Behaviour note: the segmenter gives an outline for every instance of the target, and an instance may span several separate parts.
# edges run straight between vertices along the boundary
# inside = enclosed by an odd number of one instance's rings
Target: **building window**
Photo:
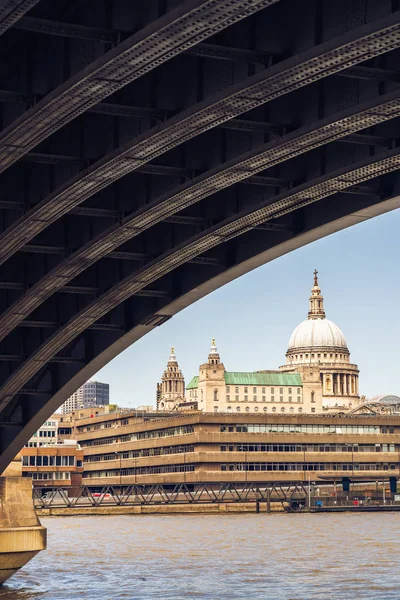
[[[297,394],[299,395],[301,392],[301,388],[297,388]]]
[[[253,387],[253,394],[256,394],[257,392],[257,387]]]
[[[312,413],[315,413],[315,407],[312,407],[311,410]]]
[[[257,402],[255,401],[257,401],[257,396],[253,396],[253,401]]]
[[[235,393],[238,394],[239,392],[239,388],[237,385],[235,388]]]
[[[266,392],[266,388],[264,387],[262,387],[262,394],[265,394]]]
[[[292,396],[289,396],[288,399],[289,402],[292,402]]]
[[[266,397],[264,394],[262,397],[262,402],[266,402]]]
[[[288,388],[288,394],[291,395],[292,393],[292,388]]]
[[[244,394],[247,394],[248,392],[248,387],[246,387],[248,386],[244,387]]]
[[[283,402],[283,396],[280,396],[280,402]]]
[[[272,396],[274,393],[274,389],[272,386],[271,391]]]
[[[275,397],[273,396],[271,396],[271,402],[274,402],[275,401]]]
[[[231,405],[230,407],[229,405],[227,408],[228,411],[231,411],[232,409]]]
[[[299,395],[297,398],[297,402],[301,402],[301,398]]]
[[[272,407],[272,412],[276,412],[276,407],[274,407],[276,406]]]
[[[228,385],[226,388],[226,393],[229,394],[230,392],[230,388]]]
[[[283,388],[280,388],[280,392],[278,393],[283,394]]]
[[[239,401],[239,397],[237,394],[235,397],[235,401]]]
[[[236,408],[237,412],[240,412],[241,409],[240,406],[237,406]]]
[[[299,407],[298,412],[301,413],[302,413],[303,410],[302,407]]]
[[[250,408],[248,406],[244,409],[248,412],[249,412]]]
[[[293,407],[289,407],[291,408],[289,409],[292,414],[294,412],[294,408]]]
[[[316,402],[315,399],[315,392],[313,391],[311,391],[311,403],[315,403]]]
[[[218,406],[214,406],[214,412],[218,412]]]
[[[259,408],[256,406],[254,409],[255,412],[258,412]]]
[[[268,408],[265,406],[264,408],[263,406],[263,411],[266,412],[267,412]]]
[[[244,401],[248,401],[248,397],[246,394],[244,397]]]
[[[281,412],[284,413],[285,411],[285,407],[281,407]]]
[[[227,402],[230,402],[230,395],[228,395],[226,396]]]
[[[214,401],[218,401],[218,389],[214,389]]]

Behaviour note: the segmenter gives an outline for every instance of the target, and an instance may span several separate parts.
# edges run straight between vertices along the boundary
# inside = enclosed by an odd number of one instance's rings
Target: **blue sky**
[[[143,404],[154,404],[156,386],[167,363],[171,345],[175,346],[177,358],[187,383],[197,374],[199,364],[206,361],[212,337],[216,338],[221,360],[228,371],[246,371],[277,368],[284,363],[288,340],[293,329],[307,316],[309,295],[313,280],[312,271],[317,268],[327,316],[341,328],[346,338],[353,362],[360,366],[360,392],[368,397],[383,393],[400,394],[399,361],[400,329],[399,309],[400,286],[399,268],[400,246],[400,209],[332,235],[288,254],[255,270],[223,287],[176,315],[168,322],[141,339],[96,374],[95,378],[110,383],[111,401],[121,406],[133,407]]]

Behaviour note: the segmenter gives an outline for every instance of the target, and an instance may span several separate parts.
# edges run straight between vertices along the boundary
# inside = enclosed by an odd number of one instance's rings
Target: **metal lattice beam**
[[[272,203],[242,212],[230,218],[223,223],[211,228],[167,252],[122,280],[88,305],[41,345],[9,378],[0,389],[0,410],[3,410],[18,392],[20,388],[25,387],[29,380],[66,346],[102,317],[136,293],[182,265],[223,243],[249,232],[255,227],[266,222],[270,219],[279,217],[333,195],[349,187],[400,169],[400,147],[391,151],[375,156],[356,164],[326,175],[277,196]]]
[[[115,249],[161,221],[170,219],[189,220],[192,225],[191,218],[183,216],[173,217],[175,213],[187,208],[216,192],[245,180],[259,172],[346,136],[363,128],[370,127],[400,116],[400,89],[367,102],[317,123],[313,126],[301,129],[264,145],[198,177],[174,190],[137,211],[99,235],[93,240],[78,250],[40,280],[8,309],[0,320],[0,340],[4,339],[16,326],[51,295],[92,264],[104,257],[145,261],[148,257],[144,254],[115,252]],[[69,248],[61,248],[27,245],[22,250],[29,252],[50,252],[67,256]]]
[[[9,28],[13,26],[32,8],[40,1],[38,0],[0,0],[0,35],[6,32]]]
[[[39,203],[22,218],[12,225],[0,238],[0,264],[4,262],[30,240],[59,218],[93,195],[117,180],[184,142],[205,132],[236,116],[295,90],[364,61],[366,57],[371,58],[400,47],[400,29],[399,14],[395,13],[389,17],[357,29],[259,73],[206,102],[201,103],[169,120],[164,126],[159,126],[143,134],[94,164],[83,174],[76,177]]]
[[[143,28],[94,62],[82,72],[71,78],[47,96],[5,130],[0,138],[0,173],[9,167],[31,149],[93,105],[186,50],[227,27],[279,1],[280,0],[254,0],[244,6],[242,0],[188,0],[184,4]]]

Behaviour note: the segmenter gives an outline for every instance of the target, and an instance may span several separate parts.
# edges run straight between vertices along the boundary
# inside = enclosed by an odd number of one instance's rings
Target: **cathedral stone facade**
[[[306,400],[314,401],[317,412],[350,410],[359,400],[359,370],[357,365],[351,363],[349,350],[344,335],[338,326],[326,318],[323,297],[318,283],[317,272],[314,271],[314,285],[311,292],[309,313],[308,318],[297,326],[290,338],[286,358],[286,364],[279,369],[287,373],[299,373],[302,378]]]
[[[157,409],[162,410],[200,410],[204,412],[249,413],[328,413],[349,412],[359,403],[358,367],[350,362],[350,355],[344,335],[337,325],[326,318],[323,298],[315,270],[309,306],[308,318],[298,325],[290,337],[285,364],[277,370],[250,372],[228,372],[221,361],[214,338],[206,363],[199,366],[199,374],[192,378],[185,391],[185,383],[173,349],[161,382],[157,387]]]

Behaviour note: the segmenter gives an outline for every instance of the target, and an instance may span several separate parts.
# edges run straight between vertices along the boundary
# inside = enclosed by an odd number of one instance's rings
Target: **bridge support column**
[[[40,551],[46,548],[46,528],[42,527],[35,513],[32,498],[32,484],[30,478],[22,478],[21,458],[17,457],[0,477],[0,585],[20,569]]]

